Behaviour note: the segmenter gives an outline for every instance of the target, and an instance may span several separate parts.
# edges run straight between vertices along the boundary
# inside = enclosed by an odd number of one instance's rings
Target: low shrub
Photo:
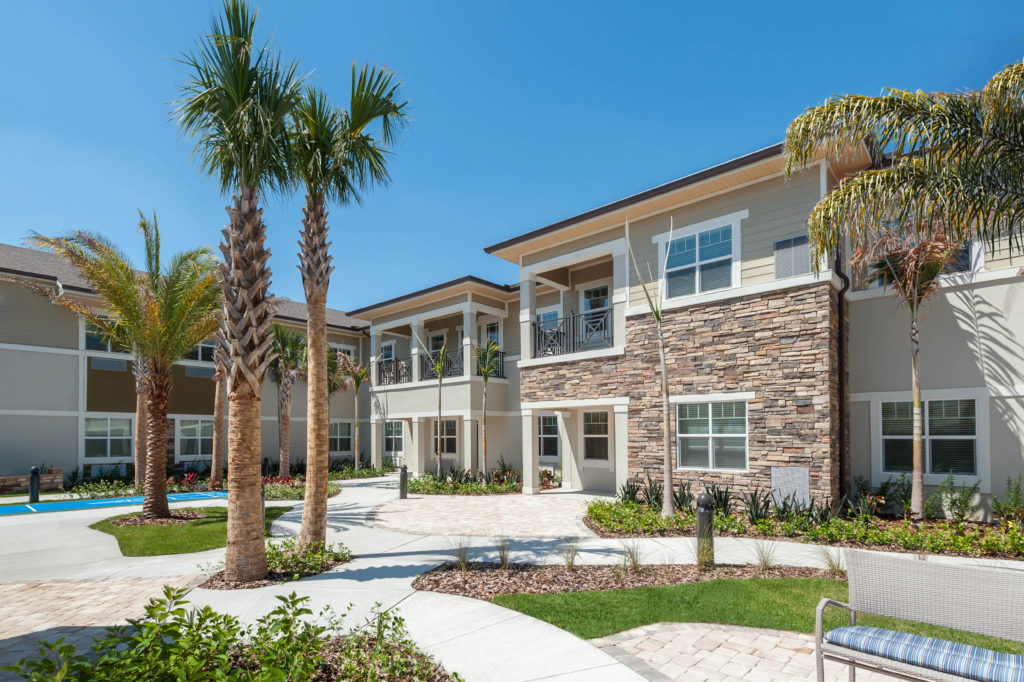
[[[341,563],[351,560],[351,552],[342,544],[317,544],[307,547],[299,546],[294,537],[268,542],[266,550],[267,564],[268,571],[282,575],[292,580],[319,574]]]
[[[393,466],[388,466],[389,462],[385,462],[385,466],[379,468],[367,467],[362,467],[356,470],[351,463],[345,462],[339,465],[337,462],[332,462],[329,473],[329,479],[334,480],[359,479],[385,476],[395,470]]]
[[[262,478],[263,485],[264,500],[303,500],[305,493],[305,482],[304,478],[280,477],[267,477]],[[328,481],[328,497],[338,494],[342,488],[342,483],[335,481]]]
[[[488,482],[473,480],[456,483],[446,479],[439,479],[430,473],[408,480],[409,492],[417,494],[468,495],[514,494],[522,491],[522,482],[510,480],[502,482],[495,480]]]
[[[691,514],[677,513],[666,519],[661,516],[660,509],[654,509],[635,502],[619,502],[607,500],[595,500],[589,504],[587,514],[593,524],[606,531],[615,534],[660,535],[668,533],[678,534],[678,532],[695,529],[695,517]]]
[[[29,680],[49,679],[118,681],[123,680],[305,680],[309,679],[438,680],[461,679],[448,673],[410,641],[401,618],[378,607],[366,625],[341,635],[340,622],[324,610],[317,619],[306,605],[308,598],[295,595],[278,596],[279,605],[251,626],[244,626],[235,617],[217,612],[209,607],[186,609],[185,588],[164,587],[164,598],[151,600],[142,619],[128,621],[128,625],[110,628],[95,640],[91,652],[78,649],[61,638],[55,642],[40,642],[38,656],[2,668]]]
[[[1004,497],[994,497],[992,504],[994,515],[1005,523],[1012,522],[1019,524],[1024,522],[1024,490],[1022,490],[1022,476],[1018,475],[1014,481],[1007,476],[1007,491]]]
[[[618,497],[619,501],[637,503],[641,500],[639,498],[641,486],[640,480],[634,477],[626,480],[619,488]]]
[[[712,499],[714,514],[732,514],[732,496],[730,486],[725,486],[721,487],[715,482],[710,484],[705,484],[705,489]]]
[[[645,481],[641,484],[640,491],[640,499],[649,507],[653,509],[661,509],[663,503],[664,485],[660,479],[647,473]]]
[[[684,485],[683,483],[676,487],[673,493],[675,510],[689,512],[693,510],[695,497],[691,491],[691,481],[686,481]]]

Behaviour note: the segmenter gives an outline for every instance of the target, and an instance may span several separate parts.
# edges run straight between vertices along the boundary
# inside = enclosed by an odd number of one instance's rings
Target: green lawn
[[[848,594],[847,582],[837,580],[784,578],[780,579],[719,579],[679,585],[618,590],[552,594],[527,594],[501,595],[495,598],[496,603],[548,622],[584,638],[599,637],[658,622],[701,622],[730,624],[810,633],[814,631],[815,608],[823,596],[845,602]],[[995,639],[906,621],[863,615],[858,617],[858,623],[972,644],[1010,653],[1024,654],[1024,644]],[[826,613],[827,627],[835,627],[845,624],[846,612],[830,608]]]
[[[148,556],[197,552],[224,547],[226,543],[227,507],[188,508],[205,513],[206,517],[183,524],[143,526],[117,526],[110,522],[130,515],[115,516],[93,524],[91,528],[114,535],[124,556]],[[267,506],[265,517],[265,533],[269,535],[271,524],[280,516],[292,508],[285,506]]]

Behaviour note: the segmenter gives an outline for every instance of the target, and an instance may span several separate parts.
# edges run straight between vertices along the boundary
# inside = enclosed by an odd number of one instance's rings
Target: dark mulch
[[[489,601],[500,594],[531,593],[555,593],[606,590],[681,584],[721,578],[812,578],[835,577],[827,571],[813,568],[778,566],[762,571],[755,566],[739,565],[718,565],[708,571],[699,571],[694,565],[644,565],[639,570],[629,571],[618,565],[576,566],[571,572],[563,566],[542,566],[531,564],[510,564],[507,569],[501,569],[499,563],[469,562],[464,572],[453,563],[448,563],[418,577],[412,584],[415,589],[461,595]]]
[[[414,677],[407,675],[399,677],[389,670],[382,670],[371,662],[375,660],[375,638],[367,637],[362,641],[358,651],[358,658],[363,661],[368,673],[365,679],[384,680],[399,682],[449,682],[456,679],[427,655],[400,643],[396,644],[404,657],[409,660],[414,659],[420,663],[420,668],[430,670],[428,674]],[[347,647],[343,637],[335,637],[325,641],[320,652],[326,664],[316,675],[310,678],[314,682],[333,682],[340,679],[342,663],[353,655],[352,647]],[[397,647],[395,642],[386,642],[389,647]],[[378,669],[373,670],[371,664]]]
[[[249,581],[230,581],[225,578],[223,569],[211,576],[199,586],[204,589],[221,590],[252,589],[287,582],[320,574],[320,573],[299,573],[283,571],[268,571],[266,578]],[[346,561],[329,562],[322,572],[330,570],[337,566],[348,562]]]
[[[198,519],[205,518],[207,515],[201,512],[185,510],[176,510],[171,512],[171,517],[151,518],[146,518],[138,514],[132,514],[119,519],[112,520],[111,524],[117,526],[138,526],[161,525],[176,525],[185,524]]]

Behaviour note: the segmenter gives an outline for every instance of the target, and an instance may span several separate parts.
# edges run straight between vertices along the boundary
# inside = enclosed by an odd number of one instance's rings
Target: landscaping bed
[[[223,570],[219,570],[211,575],[200,587],[219,590],[250,589],[296,580],[325,572],[352,559],[352,553],[342,544],[317,545],[310,547],[300,547],[294,537],[268,543],[266,549],[268,573],[264,579],[245,581],[231,581],[226,579]]]
[[[460,481],[440,480],[429,474],[409,481],[409,492],[416,494],[439,495],[501,495],[522,493],[522,483],[518,481],[496,482],[484,482],[472,480]]]
[[[278,606],[254,624],[246,627],[233,617],[207,608],[188,609],[184,589],[167,588],[162,599],[150,600],[145,617],[96,637],[92,651],[62,642],[40,644],[39,655],[4,668],[29,679],[102,680],[116,681],[141,679],[266,680],[307,680],[329,682],[336,680],[364,680],[445,682],[462,679],[455,673],[450,673],[411,642],[401,618],[388,611],[377,610],[364,626],[343,632],[340,621],[325,611],[314,615],[307,605],[308,598],[293,594],[277,597]]]
[[[481,562],[467,562],[463,570],[455,561],[436,568],[416,578],[412,585],[415,589],[446,593],[492,601],[499,595],[518,594],[544,594],[621,589],[681,584],[723,578],[746,578],[750,577],[777,578],[789,577],[816,578],[826,577],[830,572],[820,569],[799,567],[775,566],[763,569],[753,566],[717,565],[702,571],[693,565],[642,565],[630,568],[622,565],[576,565],[571,570],[562,565],[543,565],[511,563],[504,569],[499,563]]]
[[[150,556],[198,552],[225,547],[227,535],[227,507],[204,507],[172,510],[173,521],[155,523],[141,519],[141,512],[113,517],[91,524],[91,528],[113,535],[117,540],[122,556]],[[265,533],[269,537],[272,522],[292,508],[287,506],[268,506],[265,511]],[[183,518],[187,515],[197,515],[190,518]]]
[[[344,465],[339,467],[335,466],[329,471],[329,480],[343,480],[382,477],[387,475],[395,471],[394,466],[386,466],[379,468],[361,466],[358,470],[350,465]]]

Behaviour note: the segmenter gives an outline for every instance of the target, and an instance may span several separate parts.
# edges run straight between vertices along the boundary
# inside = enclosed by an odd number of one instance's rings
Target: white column
[[[539,470],[539,447],[537,429],[537,420],[533,411],[523,409],[522,414],[522,441],[523,463],[523,494],[536,494],[540,493]]]
[[[612,298],[613,310],[612,320],[613,330],[613,347],[624,347],[626,338],[626,312],[629,296],[630,264],[628,252],[624,244],[622,247],[616,247],[613,253],[613,294]],[[655,291],[659,283],[655,282]]]
[[[575,457],[575,450],[573,436],[575,425],[569,413],[564,411],[555,412],[557,423],[559,442],[559,452],[562,471],[563,486],[570,489],[579,490],[582,486],[578,463]]]
[[[629,477],[628,452],[628,405],[614,405],[614,412],[613,439],[614,449],[613,463],[615,479],[615,489],[619,490]]]
[[[468,418],[462,420],[462,468],[475,471],[475,450],[474,423],[472,419]]]
[[[463,320],[462,330],[463,337],[461,340],[462,347],[463,367],[465,377],[471,377],[475,372],[475,367],[472,358],[472,345],[475,325],[473,311],[471,306],[467,304],[463,308],[462,314]]]
[[[421,450],[422,446],[421,419],[414,416],[411,420],[409,428],[409,440],[404,444],[405,452],[405,464],[407,465],[409,474],[422,475],[423,471]]]
[[[371,419],[370,426],[370,457],[372,466],[380,468],[383,458],[384,441],[383,436],[383,421],[378,419]]]
[[[520,311],[519,316],[521,344],[521,359],[528,359],[533,358],[533,328],[532,324],[535,313],[536,303],[536,282],[528,277],[520,277]]]
[[[380,332],[375,330],[371,329],[370,338],[370,366],[371,384],[374,388],[378,386],[378,376],[377,363],[380,352],[381,336]]]
[[[422,370],[420,358],[420,352],[426,353],[427,349],[420,348],[420,341],[424,335],[424,323],[422,319],[416,319],[411,323],[412,333],[412,338],[410,342],[411,348],[412,376],[412,381],[416,382],[422,379]]]

